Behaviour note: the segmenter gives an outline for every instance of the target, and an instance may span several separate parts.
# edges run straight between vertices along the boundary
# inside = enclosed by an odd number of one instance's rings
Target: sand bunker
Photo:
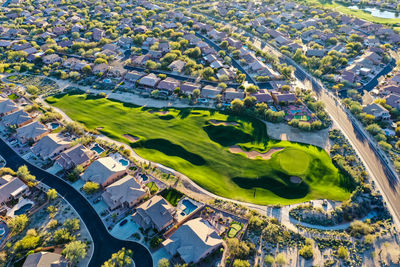
[[[284,149],[285,148],[279,147],[271,148],[268,152],[264,153],[261,153],[257,151],[248,151],[250,152],[245,151],[241,148],[238,146],[233,146],[229,148],[229,151],[232,153],[242,153],[246,154],[247,157],[251,159],[255,159],[258,157],[260,157],[264,159],[270,159],[274,153],[278,152]]]
[[[138,137],[127,134],[123,134],[123,137],[127,138],[127,139],[132,142],[136,142],[140,139]]]
[[[302,179],[299,177],[295,176],[291,176],[290,178],[290,182],[296,184],[298,184],[302,182]]]
[[[215,120],[210,120],[209,122],[214,125],[217,126],[221,125],[228,126],[235,126],[239,124],[236,122],[230,122]]]
[[[169,111],[157,111],[151,110],[147,112],[151,113],[149,114],[157,113],[161,115],[164,115],[169,114]]]

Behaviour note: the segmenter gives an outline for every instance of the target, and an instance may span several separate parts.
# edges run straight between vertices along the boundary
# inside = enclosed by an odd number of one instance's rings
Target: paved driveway
[[[4,157],[7,162],[6,167],[9,167],[15,170],[22,165],[27,165],[31,173],[37,177],[37,180],[39,180],[48,186],[56,189],[58,193],[62,195],[75,209],[79,214],[86,225],[92,237],[94,244],[94,251],[89,266],[97,267],[102,265],[106,260],[110,258],[112,254],[124,247],[133,251],[133,256],[136,266],[141,267],[146,267],[153,266],[153,262],[152,257],[148,249],[139,243],[131,241],[125,241],[117,239],[110,235],[96,212],[83,196],[70,185],[59,178],[45,171],[34,166],[23,159],[14,151],[0,138],[0,155]]]

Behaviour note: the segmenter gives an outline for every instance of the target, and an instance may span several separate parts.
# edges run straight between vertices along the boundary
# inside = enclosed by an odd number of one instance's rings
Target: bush
[[[100,186],[98,183],[89,181],[84,184],[83,189],[86,194],[93,194],[99,190]]]
[[[367,235],[373,232],[374,230],[374,228],[370,225],[361,221],[357,220],[356,220],[351,223],[349,228],[350,234],[351,235],[357,237],[361,236],[362,235]]]
[[[299,250],[299,255],[306,259],[307,260],[313,258],[313,247],[309,245],[305,245],[304,247]]]
[[[346,259],[348,256],[348,251],[346,247],[341,246],[341,247],[338,248],[338,257],[344,259]]]
[[[265,256],[264,260],[264,264],[267,266],[272,266],[274,264],[275,260],[273,256],[269,255]]]
[[[160,237],[156,236],[154,236],[150,241],[150,246],[153,248],[157,248],[160,244],[161,246],[162,240]]]

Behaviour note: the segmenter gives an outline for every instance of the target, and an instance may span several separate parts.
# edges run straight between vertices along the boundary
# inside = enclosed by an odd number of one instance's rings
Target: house
[[[210,99],[217,98],[215,97],[221,93],[221,89],[220,88],[208,85],[207,85],[203,87],[201,92],[201,96],[207,98],[212,98]]]
[[[210,254],[218,248],[222,246],[223,242],[222,238],[217,233],[210,224],[209,222],[201,218],[197,218],[188,221],[181,226],[167,239],[162,244],[171,256],[179,255],[186,264],[195,264]]]
[[[16,132],[17,139],[22,143],[31,142],[36,142],[49,133],[48,129],[38,121],[36,121],[31,123],[17,129]]]
[[[105,201],[112,211],[113,210],[122,206],[131,208],[145,197],[147,194],[146,190],[142,188],[140,184],[136,180],[133,176],[128,175],[123,178],[109,185],[105,188],[105,192],[102,195],[103,200]]]
[[[274,100],[275,104],[291,104],[295,103],[297,99],[295,95],[296,94],[290,93],[282,94],[272,93],[272,97]]]
[[[57,155],[61,153],[63,151],[69,148],[70,144],[70,142],[65,139],[61,134],[57,134],[55,133],[53,134],[49,134],[40,139],[31,149],[34,154],[39,157],[43,159],[47,159],[52,158]]]
[[[123,177],[126,173],[126,167],[122,166],[123,165],[110,157],[106,157],[95,160],[85,171],[80,177],[85,181],[90,181],[98,183],[104,187],[114,182]]]
[[[189,82],[183,82],[180,88],[183,93],[187,95],[188,95],[192,94],[194,90],[198,89],[199,91],[201,88],[201,84]]]
[[[396,94],[391,94],[389,95],[385,98],[386,102],[386,104],[392,107],[392,108],[396,108],[396,109],[400,110],[400,96]]]
[[[230,37],[229,37],[225,40],[228,42],[229,46],[236,47],[234,48],[239,49],[243,46],[242,45],[241,41],[235,39]]]
[[[371,104],[366,106],[363,109],[364,112],[370,115],[372,115],[378,120],[389,120],[390,118],[390,114],[388,110],[383,107],[380,104],[374,103]]]
[[[230,102],[235,99],[239,99],[242,100],[245,96],[245,95],[244,91],[238,91],[233,88],[230,88],[226,89],[223,95],[223,99],[227,102]]]
[[[114,78],[122,78],[125,74],[127,71],[124,69],[119,67],[111,66],[110,67],[107,73],[107,77]]]
[[[155,87],[161,80],[158,76],[153,73],[151,73],[141,78],[138,82],[138,84],[145,87],[146,88],[154,89]]]
[[[321,58],[324,57],[325,53],[325,50],[321,49],[308,49],[306,52],[306,56],[309,57],[317,57]]]
[[[43,56],[42,59],[45,64],[52,64],[56,62],[60,62],[61,60],[61,58],[56,54],[48,54],[50,55]]]
[[[104,75],[108,71],[110,67],[106,64],[104,63],[100,63],[102,64],[97,64],[93,67],[92,72],[96,75],[102,74]]]
[[[0,204],[3,203],[7,202],[14,199],[17,199],[21,196],[29,192],[29,187],[18,178],[10,175],[3,175],[0,179]]]
[[[97,42],[101,40],[104,36],[104,31],[100,29],[96,28],[94,28],[92,32],[92,36],[93,40]]]
[[[33,121],[33,118],[28,115],[23,109],[20,109],[20,110],[2,117],[2,121],[4,125],[8,127],[11,126],[15,126],[18,128],[23,126]]]
[[[161,231],[174,222],[174,218],[173,216],[175,211],[173,206],[166,201],[165,199],[157,195],[137,207],[136,212],[132,216],[132,220],[145,229],[154,228],[158,230],[156,231]]]
[[[68,267],[69,265],[68,261],[61,255],[56,253],[48,252],[39,252],[28,255],[22,267]]]
[[[5,99],[0,97],[0,117],[7,115],[8,115],[17,111],[18,110],[18,106],[11,100],[9,99]]]
[[[165,90],[171,92],[173,92],[175,89],[176,88],[180,86],[180,82],[177,80],[170,77],[168,77],[165,79],[160,81],[157,86],[157,89],[161,90]]]
[[[126,73],[124,77],[124,80],[127,82],[135,84],[138,80],[144,76],[145,76],[145,73],[140,72],[136,71],[130,71]]]
[[[353,84],[356,80],[356,74],[352,71],[347,70],[343,70],[340,77],[340,80],[344,82],[349,82],[347,83]]]
[[[56,163],[62,167],[63,169],[68,170],[80,165],[83,167],[87,167],[90,163],[91,159],[95,156],[95,152],[87,148],[80,144],[78,144],[62,152],[59,157],[56,161]]]
[[[186,64],[186,62],[181,60],[176,60],[172,62],[168,67],[168,68],[174,72],[179,73],[181,73],[183,70]]]
[[[221,41],[222,39],[226,38],[227,34],[224,32],[220,32],[214,29],[209,32],[208,33],[209,36],[213,39],[217,41]]]
[[[382,90],[383,92],[388,93],[392,93],[400,95],[400,86],[390,85],[383,87]],[[0,108],[0,116],[1,114],[1,107]],[[1,102],[0,105],[1,106]]]
[[[255,94],[251,95],[255,97],[258,103],[263,103],[272,104],[274,101],[272,97],[268,92],[268,90],[261,90]]]

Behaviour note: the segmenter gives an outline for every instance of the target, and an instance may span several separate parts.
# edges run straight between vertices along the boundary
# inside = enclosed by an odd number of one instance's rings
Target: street
[[[81,217],[92,237],[94,245],[94,251],[89,266],[97,267],[101,266],[104,262],[110,258],[112,254],[124,247],[133,251],[133,259],[137,267],[146,267],[153,266],[153,262],[152,257],[148,249],[139,243],[131,241],[126,241],[117,239],[110,235],[97,213],[88,201],[69,184],[61,179],[41,169],[34,166],[22,158],[12,149],[6,144],[4,140],[0,139],[0,155],[7,161],[6,166],[16,171],[21,165],[27,165],[29,170],[37,179],[48,186],[56,189],[58,193],[62,196],[71,204]]]

